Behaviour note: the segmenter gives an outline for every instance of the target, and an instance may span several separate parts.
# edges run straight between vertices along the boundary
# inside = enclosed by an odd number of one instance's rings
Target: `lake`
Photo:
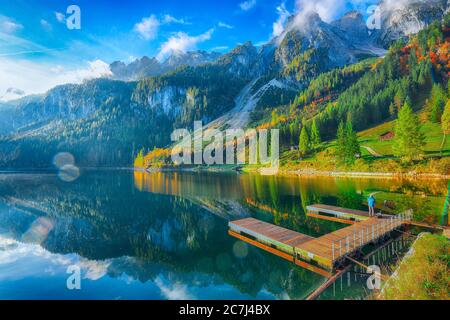
[[[325,281],[324,277],[236,239],[228,235],[227,221],[250,216],[313,236],[318,236],[342,228],[342,224],[305,217],[305,208],[308,204],[321,203],[365,210],[364,202],[369,194],[375,193],[379,205],[388,200],[396,213],[412,207],[415,220],[435,223],[439,221],[447,191],[447,181],[438,180],[416,181],[409,180],[279,176],[271,177],[252,174],[191,172],[146,173],[121,170],[82,170],[78,179],[69,183],[55,173],[0,172],[0,299],[304,299]],[[367,274],[355,267],[321,295],[319,299],[360,299],[370,294],[366,286]],[[383,249],[372,257],[373,262],[389,268],[397,256],[408,249],[410,241],[400,235],[394,244],[396,250]],[[69,290],[68,281],[73,275],[73,267],[80,272],[80,289]]]

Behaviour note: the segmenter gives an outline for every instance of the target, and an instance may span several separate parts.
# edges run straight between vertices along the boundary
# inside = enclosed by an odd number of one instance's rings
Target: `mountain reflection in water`
[[[418,220],[430,221],[436,219],[446,192],[446,183],[438,180],[425,184],[393,180],[280,177],[265,177],[257,175],[229,173],[160,172],[148,173],[110,170],[106,171],[83,171],[79,179],[70,183],[60,181],[54,174],[0,174],[0,298],[61,299],[83,298],[92,299],[286,299],[303,299],[326,279],[320,276],[228,236],[227,225],[229,220],[251,216],[314,236],[319,235],[341,228],[341,224],[305,218],[305,205],[318,202],[354,208],[365,208],[363,203],[367,193],[376,190],[378,199],[395,199],[397,211],[407,207],[422,208],[415,213]],[[78,265],[82,271],[82,289],[71,291],[66,288],[67,268],[71,265]],[[362,284],[357,283],[345,292],[350,296],[361,294]]]

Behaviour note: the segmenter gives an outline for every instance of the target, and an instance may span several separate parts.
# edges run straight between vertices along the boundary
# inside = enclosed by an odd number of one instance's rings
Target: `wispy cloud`
[[[65,22],[65,16],[64,14],[59,12],[55,12],[55,17],[58,22],[63,23]]]
[[[220,51],[218,52],[223,51],[224,51],[230,48],[227,46],[217,46],[212,48],[209,50],[215,52]]]
[[[278,18],[276,22],[273,23],[273,28],[272,37],[276,37],[280,35],[281,35],[284,30],[285,24],[290,15],[290,13],[286,8],[285,4],[283,1],[276,9],[278,14]]]
[[[11,18],[1,15],[0,16],[0,32],[8,33],[9,34],[14,33],[22,29],[23,29],[23,25],[15,21]]]
[[[240,9],[244,11],[247,11],[251,9],[256,6],[257,2],[256,0],[246,0],[248,1],[241,2],[239,5]]]
[[[189,22],[188,22],[184,19],[179,19],[172,16],[168,14],[165,14],[162,20],[163,25],[164,24],[170,24],[172,23],[177,24],[181,24],[186,25],[191,23]]]
[[[190,36],[183,32],[179,32],[170,37],[166,42],[162,44],[159,52],[157,56],[158,60],[162,61],[168,57],[171,53],[176,52],[185,52],[195,50],[197,45],[202,42],[206,41],[210,39],[215,29],[211,29],[206,32],[200,35],[196,36]]]
[[[234,26],[231,25],[223,22],[219,22],[218,25],[219,27],[229,29],[234,29]]]
[[[42,28],[47,31],[51,31],[52,30],[52,26],[47,20],[43,19],[41,19],[40,22]]]

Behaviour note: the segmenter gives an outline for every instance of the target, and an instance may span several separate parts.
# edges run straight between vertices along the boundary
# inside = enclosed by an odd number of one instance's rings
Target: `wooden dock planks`
[[[252,218],[248,218],[231,222],[230,221],[229,226],[232,231],[242,234],[248,235],[267,245],[274,245],[280,249],[292,255],[295,255],[294,247],[315,238],[300,233],[271,224]]]
[[[368,217],[364,220],[355,223],[349,226],[316,238],[277,226],[252,218],[248,218],[230,222],[229,225],[231,235],[241,239],[246,238],[250,244],[258,243],[263,245],[257,245],[268,251],[272,250],[277,252],[276,254],[286,259],[301,263],[306,262],[327,270],[333,270],[337,262],[368,244],[374,242],[394,230],[398,227],[409,222],[412,216],[412,212],[407,212],[395,218],[383,216],[379,217]],[[351,211],[355,210],[347,209]]]
[[[366,220],[370,218],[369,213],[364,211],[352,209],[344,208],[334,206],[319,204],[315,204],[313,205],[307,206],[308,216],[318,218],[334,221],[342,222],[347,223],[352,223]]]

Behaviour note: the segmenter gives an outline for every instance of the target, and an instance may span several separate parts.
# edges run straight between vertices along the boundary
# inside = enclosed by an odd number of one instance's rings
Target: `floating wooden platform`
[[[344,208],[334,206],[319,204],[307,206],[307,216],[317,218],[334,221],[352,224],[358,222],[366,220],[370,218],[369,213],[364,211],[352,209]]]
[[[230,222],[229,227],[231,230],[242,235],[248,236],[255,239],[259,242],[269,246],[273,246],[289,254],[293,255],[295,254],[294,247],[307,241],[313,240],[314,238],[309,236],[277,226],[252,218],[247,218],[236,221]]]
[[[263,246],[257,245],[262,248],[277,255],[289,260],[307,263],[313,267],[318,267],[328,270],[325,272],[333,271],[336,265],[346,257],[352,255],[366,245],[375,242],[388,234],[397,228],[409,222],[413,214],[409,211],[391,218],[381,217],[369,217],[363,221],[357,222],[352,225],[320,237],[316,238],[251,218],[229,222],[230,235],[253,244],[257,243]]]

